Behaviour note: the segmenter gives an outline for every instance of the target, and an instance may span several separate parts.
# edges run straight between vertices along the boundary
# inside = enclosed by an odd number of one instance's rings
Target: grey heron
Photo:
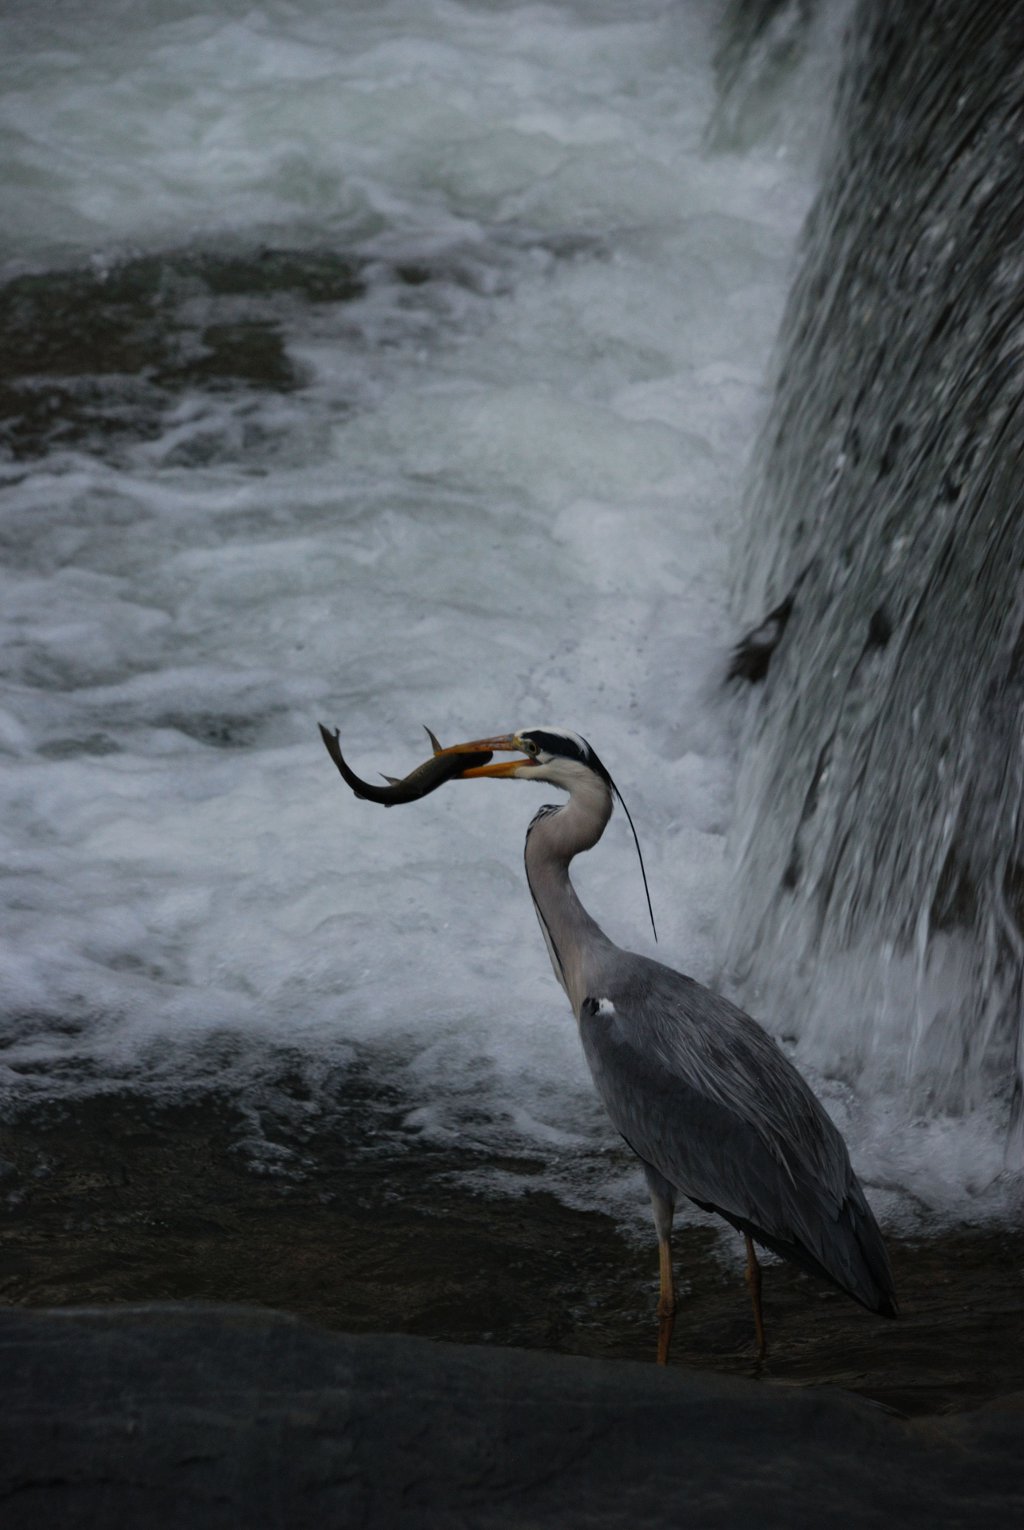
[[[548,783],[569,793],[567,802],[542,806],[528,827],[525,849],[526,878],[556,977],[570,999],[593,1081],[613,1124],[641,1161],[651,1198],[659,1245],[658,1362],[667,1363],[676,1305],[670,1234],[678,1196],[683,1196],[743,1232],[759,1357],[766,1350],[755,1242],[838,1287],[870,1311],[892,1317],[898,1312],[886,1247],[839,1132],[803,1077],[761,1025],[729,1001],[667,965],[616,946],[584,908],[568,875],[572,859],[597,845],[609,821],[617,788],[590,745],[573,732],[547,727],[488,738],[442,750],[442,756],[511,752],[521,757],[493,763],[469,762],[457,778],[514,778]]]

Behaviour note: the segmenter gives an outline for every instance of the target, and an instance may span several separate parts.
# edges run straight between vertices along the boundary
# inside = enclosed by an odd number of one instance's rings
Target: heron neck
[[[602,958],[615,947],[583,906],[569,877],[569,865],[575,855],[591,848],[599,840],[612,812],[611,795],[601,782],[596,789],[573,794],[564,806],[543,808],[528,830],[525,853],[527,879],[556,976],[565,990],[578,1017],[583,1000],[597,981]]]

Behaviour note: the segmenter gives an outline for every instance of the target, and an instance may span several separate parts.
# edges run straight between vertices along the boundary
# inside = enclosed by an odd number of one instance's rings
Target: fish
[[[403,778],[383,777],[389,784],[384,788],[365,782],[354,773],[345,761],[340,748],[338,728],[332,733],[320,723],[320,732],[325,746],[341,775],[357,797],[388,806],[418,800],[469,769],[489,762],[492,757],[491,751],[477,751],[446,756],[441,753],[442,747],[429,728],[425,729],[434,751],[434,755]]]

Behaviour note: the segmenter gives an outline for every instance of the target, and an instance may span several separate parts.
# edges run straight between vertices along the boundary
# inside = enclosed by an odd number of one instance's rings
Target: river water
[[[730,936],[729,845],[738,741],[749,701],[724,689],[746,464],[766,409],[768,368],[826,135],[844,6],[799,12],[796,39],[726,102],[716,91],[717,4],[561,4],[71,3],[6,8],[0,77],[1,314],[8,350],[3,387],[2,651],[2,1092],[14,1120],[128,1096],[179,1111],[230,1099],[234,1152],[250,1172],[298,1185],[312,1172],[303,1144],[335,1133],[358,1165],[439,1151],[464,1192],[547,1193],[573,1211],[610,1210],[639,1233],[649,1216],[636,1167],[613,1147],[541,943],[520,871],[522,833],[542,797],[519,784],[465,783],[392,813],[350,797],[322,749],[316,723],[334,724],[357,771],[403,774],[425,755],[424,723],[447,741],[548,722],[589,736],[622,788],[643,842],[661,942],[654,948],[628,829],[619,817],[577,874],[582,896],[614,938],[715,983]],[[841,1033],[816,1027],[797,1053],[846,1135],[879,1214],[894,1227],[996,1214],[1003,1206],[997,1133],[860,1087]],[[788,1046],[801,1038],[787,1016],[757,1011]]]

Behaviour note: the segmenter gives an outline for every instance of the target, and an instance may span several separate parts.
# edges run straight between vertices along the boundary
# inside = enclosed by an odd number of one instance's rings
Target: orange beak
[[[523,746],[517,735],[509,734],[447,747],[438,752],[443,755],[488,751],[492,753],[501,752],[523,753]],[[512,777],[521,767],[530,765],[535,762],[527,757],[470,768],[454,779],[467,779],[481,777]]]

